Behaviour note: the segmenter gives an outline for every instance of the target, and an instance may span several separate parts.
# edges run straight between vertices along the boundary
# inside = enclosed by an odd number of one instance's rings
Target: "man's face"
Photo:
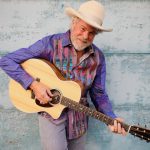
[[[97,30],[80,19],[77,18],[77,20],[73,20],[71,28],[71,41],[76,50],[80,51],[85,49],[87,47],[91,45],[93,41],[96,34]]]

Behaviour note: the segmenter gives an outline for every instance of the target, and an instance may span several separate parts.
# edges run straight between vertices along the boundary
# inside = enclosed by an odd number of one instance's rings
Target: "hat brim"
[[[114,29],[106,29],[98,24],[94,22],[87,18],[86,18],[83,16],[77,11],[70,7],[68,7],[65,9],[65,13],[70,17],[75,17],[75,16],[86,22],[88,24],[97,29],[101,31],[108,32],[110,32]]]

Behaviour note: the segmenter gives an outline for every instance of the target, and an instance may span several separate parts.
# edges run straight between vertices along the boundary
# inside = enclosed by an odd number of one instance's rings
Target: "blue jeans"
[[[51,122],[51,121],[40,115],[38,115],[39,121],[39,128],[41,140],[42,150],[85,150],[85,148],[86,134],[81,137],[77,139],[69,140],[66,137],[66,121],[64,121],[59,124],[55,124]]]

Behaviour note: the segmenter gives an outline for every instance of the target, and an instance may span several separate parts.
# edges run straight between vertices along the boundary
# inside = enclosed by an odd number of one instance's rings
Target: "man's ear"
[[[80,21],[81,20],[77,17],[73,17],[72,20],[73,25],[74,24]]]
[[[76,23],[76,19],[74,18],[72,18],[72,24],[75,24]]]

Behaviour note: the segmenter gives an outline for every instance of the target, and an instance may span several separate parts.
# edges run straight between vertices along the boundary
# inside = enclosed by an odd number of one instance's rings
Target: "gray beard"
[[[76,43],[72,42],[73,46],[74,46],[75,50],[80,51],[86,50],[84,49],[90,46],[90,44],[89,44],[82,46],[78,46]]]

